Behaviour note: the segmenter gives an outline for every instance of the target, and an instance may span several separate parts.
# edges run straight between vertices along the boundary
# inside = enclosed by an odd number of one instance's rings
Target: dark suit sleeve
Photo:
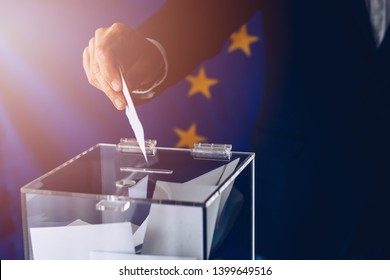
[[[146,37],[156,40],[162,44],[166,51],[169,67],[168,76],[164,83],[157,88],[157,93],[176,83],[187,75],[203,61],[214,56],[221,50],[231,34],[249,19],[255,13],[257,1],[209,0],[168,0],[160,9],[138,28],[138,31]]]

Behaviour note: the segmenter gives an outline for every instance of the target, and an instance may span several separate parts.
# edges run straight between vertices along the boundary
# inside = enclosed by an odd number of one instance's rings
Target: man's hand
[[[100,28],[96,30],[95,37],[91,38],[88,45],[83,52],[83,66],[90,84],[104,92],[118,110],[123,110],[126,106],[126,101],[123,95],[120,71],[122,72],[130,91],[146,88],[161,78],[164,66],[164,61],[161,53],[155,45],[126,25],[120,23],[116,23],[108,28]]]

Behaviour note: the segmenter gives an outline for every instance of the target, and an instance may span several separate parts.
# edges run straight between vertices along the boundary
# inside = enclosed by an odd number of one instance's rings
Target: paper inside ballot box
[[[176,258],[194,258],[201,259],[209,257],[212,242],[207,243],[207,257],[203,253],[203,215],[201,207],[192,207],[176,205],[156,204],[151,205],[147,214],[141,225],[137,226],[129,221],[98,224],[89,224],[79,219],[65,226],[58,226],[54,224],[51,226],[30,228],[32,247],[34,259],[83,259],[96,258],[107,259],[111,257],[116,258],[131,259],[138,258],[135,256],[137,246],[142,245],[141,255],[145,258],[171,257]],[[235,170],[239,161],[237,159],[231,162],[184,183],[177,183],[162,181],[157,181],[153,195],[153,199],[163,199],[183,201],[190,197],[192,202],[202,202],[212,194]],[[206,220],[207,226],[207,239],[211,241],[214,233],[215,227],[225,205],[233,184],[233,181],[222,194],[208,208]],[[129,196],[146,196],[148,177],[146,176],[129,190]],[[36,219],[45,220],[44,216]]]

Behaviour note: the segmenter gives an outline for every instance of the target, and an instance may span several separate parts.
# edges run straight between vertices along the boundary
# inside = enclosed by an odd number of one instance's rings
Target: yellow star
[[[230,38],[231,38],[232,42],[228,49],[229,53],[234,51],[235,50],[240,49],[248,56],[252,55],[251,54],[250,49],[250,44],[259,40],[259,37],[255,36],[252,36],[247,33],[247,29],[246,25],[243,25],[238,32],[233,33]]]
[[[188,130],[186,131],[176,128],[174,130],[175,132],[180,138],[179,142],[176,145],[176,147],[184,147],[193,148],[194,143],[198,142],[202,142],[206,141],[206,138],[197,134],[196,131],[196,125],[197,124],[193,123],[192,124]]]
[[[214,79],[211,79],[207,78],[206,74],[205,69],[203,66],[199,71],[197,76],[187,76],[186,79],[188,81],[192,84],[191,88],[189,92],[189,96],[191,96],[197,93],[202,93],[206,98],[210,99],[211,97],[210,91],[209,88],[210,87],[218,83],[218,80]]]

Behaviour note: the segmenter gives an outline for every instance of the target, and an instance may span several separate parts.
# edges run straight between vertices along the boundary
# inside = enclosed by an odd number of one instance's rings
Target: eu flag
[[[121,137],[133,137],[124,113],[116,110],[105,96],[89,85],[82,68],[82,52],[97,28],[110,25],[115,22],[123,22],[135,28],[164,4],[163,0],[76,1],[21,0],[2,3],[0,10],[0,107],[0,259],[24,259],[20,197],[20,187],[97,143],[105,142],[117,143]],[[235,151],[249,151],[249,139],[261,98],[263,79],[263,38],[260,13],[256,15],[234,32],[216,57],[203,62],[179,83],[148,103],[138,106],[137,110],[145,131],[146,138],[157,140],[159,146],[176,147],[192,147],[194,142],[200,142],[232,144]]]
[[[261,96],[263,81],[263,40],[260,13],[256,15],[235,32],[226,43],[224,47],[216,57],[203,62],[184,79],[173,87],[167,90],[150,103],[139,107],[141,118],[144,123],[147,137],[158,140],[159,145],[193,148],[193,142],[202,142],[232,144],[234,149],[238,151],[245,151],[249,149],[248,141],[253,127]]]

